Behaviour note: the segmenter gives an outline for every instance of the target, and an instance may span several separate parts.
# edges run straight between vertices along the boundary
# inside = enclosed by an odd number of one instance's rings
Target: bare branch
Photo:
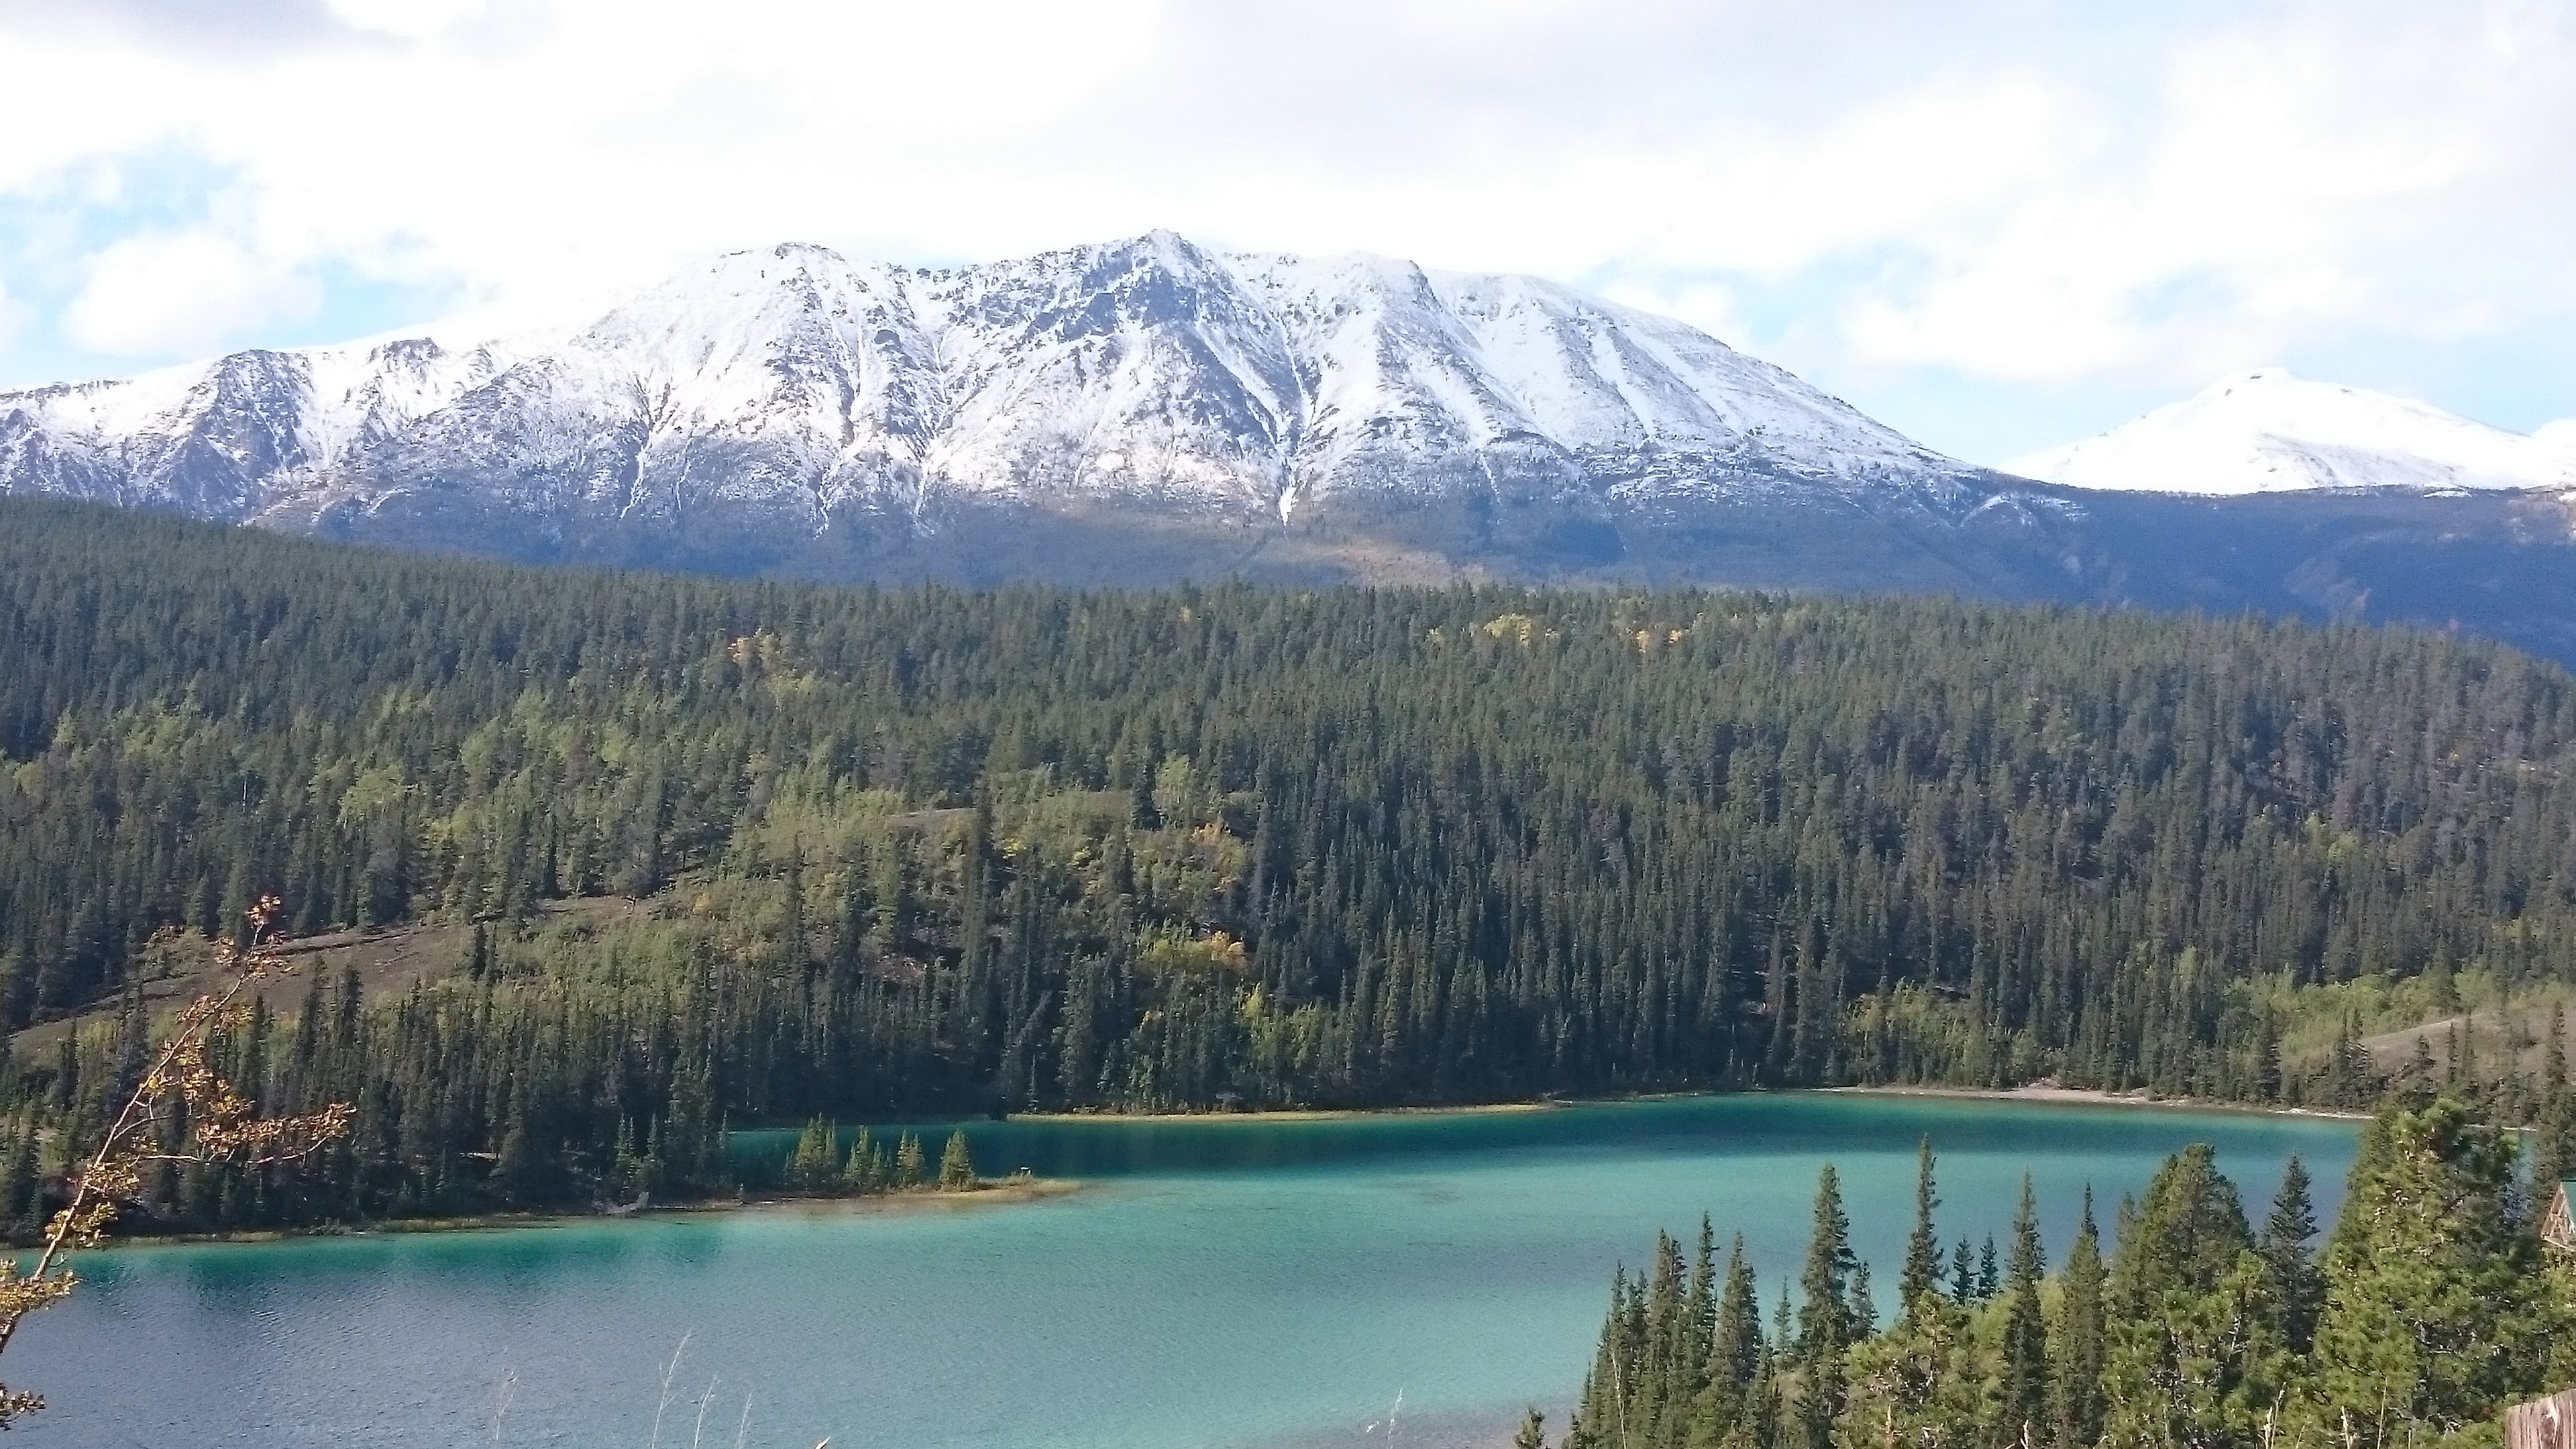
[[[353,1111],[340,1102],[303,1117],[268,1118],[211,1064],[215,1036],[248,1023],[246,997],[258,983],[291,972],[293,966],[277,952],[282,901],[270,894],[250,908],[241,940],[217,942],[213,953],[224,987],[191,1000],[176,1013],[162,1044],[87,1161],[68,1173],[69,1200],[53,1216],[33,1267],[22,1269],[17,1259],[0,1259],[0,1351],[4,1351],[26,1316],[68,1298],[80,1281],[62,1261],[73,1253],[100,1245],[121,1203],[142,1201],[146,1166],[179,1162],[259,1168],[306,1157],[348,1132]],[[0,1388],[0,1430],[43,1407],[41,1395]],[[175,1150],[161,1146],[184,1121],[188,1128]]]

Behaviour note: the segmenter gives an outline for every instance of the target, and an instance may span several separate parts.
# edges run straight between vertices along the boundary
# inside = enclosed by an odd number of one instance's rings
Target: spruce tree
[[[1986,1366],[1966,1311],[1936,1288],[1919,1294],[1888,1330],[1854,1348],[1847,1356],[1846,1392],[1836,1442],[1850,1446],[1912,1445],[1965,1446],[1976,1442],[1986,1417]]]
[[[2543,1046],[2541,1094],[2535,1110],[2532,1148],[2534,1193],[2545,1206],[2554,1184],[2576,1175],[2576,1093],[2570,1092],[2566,1014],[2563,1005],[2553,1007],[2550,1027]]]
[[[1855,1263],[1848,1292],[1848,1318],[1849,1330],[1855,1343],[1865,1340],[1877,1331],[1876,1304],[1869,1265],[1865,1259]]]
[[[2536,1238],[2516,1216],[2519,1147],[2509,1133],[2475,1124],[2462,1103],[2442,1097],[2419,1109],[2390,1106],[2366,1128],[2346,1198],[2321,1260],[2325,1296],[2315,1335],[2315,1384],[2307,1406],[2313,1432],[2365,1449],[2387,1449],[2453,1433],[2487,1420],[2504,1404],[2559,1387],[2548,1380],[2551,1352],[2576,1326],[2570,1306],[2541,1264]]]
[[[2012,1248],[2003,1288],[2004,1312],[2000,1347],[2000,1413],[1998,1442],[2033,1449],[2043,1441],[2049,1418],[2051,1367],[2040,1289],[2045,1267],[2031,1180],[2026,1174],[2011,1234]]]
[[[2543,1067],[2543,1087],[2545,1095],[2554,1096],[2565,1093],[2569,1084],[2568,1046],[2565,1009],[2563,1005],[2553,1006],[2550,1025],[2544,1046]]]
[[[2064,1270],[2056,1343],[2055,1397],[2061,1449],[2087,1449],[2100,1438],[2104,1405],[2103,1382],[2106,1353],[2105,1322],[2105,1271],[2096,1227],[2091,1190],[2086,1188],[2079,1227]]]
[[[1914,1226],[1909,1240],[1900,1287],[1903,1311],[1911,1316],[1919,1299],[1940,1290],[1941,1256],[1935,1233],[1934,1216],[1938,1203],[1935,1187],[1935,1159],[1927,1136],[1919,1141]]]
[[[2292,1352],[2304,1354],[2311,1349],[2323,1288],[2309,1245],[2317,1231],[2309,1174],[2297,1154],[2291,1155],[2265,1225],[2259,1249],[2270,1270],[2272,1289],[2279,1310],[2281,1331]]]
[[[791,1191],[808,1192],[823,1190],[833,1186],[843,1164],[838,1150],[836,1131],[826,1119],[818,1115],[810,1120],[802,1130],[784,1165],[782,1173],[783,1185]]]
[[[513,1113],[503,1134],[492,1172],[493,1185],[503,1201],[518,1206],[533,1206],[543,1201],[546,1169],[542,1154],[522,1109]]]
[[[13,1237],[32,1219],[38,1188],[34,1130],[22,1120],[12,1128],[4,1167],[0,1167],[0,1233]]]
[[[2103,1442],[2125,1445],[2249,1443],[2278,1398],[2285,1369],[2268,1266],[2257,1253],[2236,1187],[2216,1171],[2213,1150],[2198,1143],[2167,1159],[2123,1227],[2107,1281],[2107,1347],[2103,1377],[2106,1410]]]
[[[938,1187],[944,1191],[963,1191],[974,1187],[978,1179],[969,1151],[966,1133],[956,1129],[949,1137],[944,1146],[938,1169]]]
[[[1675,1449],[1685,1444],[1710,1381],[1719,1294],[1722,1290],[1714,1250],[1714,1225],[1704,1213],[1693,1252],[1687,1288],[1669,1335],[1668,1355],[1673,1363],[1671,1384],[1659,1436],[1662,1443]]]
[[[1756,1280],[1739,1233],[1731,1243],[1714,1312],[1708,1360],[1688,1442],[1691,1449],[1714,1449],[1749,1422],[1755,1411],[1753,1395],[1766,1355]]]
[[[1820,1171],[1808,1252],[1800,1284],[1796,1354],[1805,1379],[1798,1407],[1802,1436],[1811,1449],[1823,1449],[1842,1406],[1844,1355],[1857,1339],[1850,1304],[1850,1289],[1859,1262],[1849,1242],[1849,1223],[1843,1209],[1836,1170],[1829,1164]]]
[[[841,1185],[844,1191],[856,1194],[863,1194],[881,1191],[886,1186],[882,1149],[874,1142],[870,1129],[863,1125],[859,1130],[841,1171]]]

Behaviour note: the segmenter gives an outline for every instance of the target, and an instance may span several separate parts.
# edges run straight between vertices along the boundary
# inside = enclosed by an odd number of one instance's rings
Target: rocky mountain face
[[[0,475],[9,487],[172,506],[215,517],[362,516],[437,500],[509,509],[568,533],[588,518],[722,526],[790,538],[823,534],[849,514],[928,521],[943,503],[1111,501],[1173,513],[1284,522],[1339,503],[1506,497],[1574,502],[1683,495],[1740,484],[1947,485],[1974,475],[1781,372],[1685,327],[1529,278],[1458,276],[1380,258],[1219,257],[1163,233],[988,266],[933,272],[860,264],[808,245],[729,255],[665,281],[571,336],[448,351],[425,339],[301,353],[249,353],[136,379],[0,394]]]
[[[1145,583],[1236,576],[1281,582],[1430,582],[1462,576],[1888,590],[2456,622],[2576,659],[2576,536],[2567,489],[2536,488],[2458,498],[2446,483],[2222,501],[2053,486],[1945,459],[1793,377],[1690,328],[1535,279],[1440,273],[1388,258],[1219,255],[1162,233],[984,266],[932,271],[864,263],[798,244],[729,255],[673,276],[575,332],[452,347],[425,338],[295,352],[250,352],[134,378],[0,393],[0,492],[59,494],[392,545],[570,562],[890,581]]]

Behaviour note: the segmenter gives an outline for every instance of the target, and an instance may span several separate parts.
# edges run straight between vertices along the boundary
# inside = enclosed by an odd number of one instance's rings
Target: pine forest
[[[355,1129],[312,1160],[254,1171],[176,1169],[151,1186],[151,1220],[168,1229],[293,1224],[729,1193],[728,1128],[1023,1111],[1213,1111],[1855,1083],[2028,1083],[2354,1108],[2437,1086],[2571,1158],[2562,1009],[2576,974],[2576,689],[2565,671],[2501,647],[2419,633],[1940,601],[1521,589],[880,590],[525,569],[388,554],[65,504],[0,499],[0,1011],[15,1034],[0,1082],[0,1216],[24,1228],[135,1074],[160,990],[271,893],[294,930],[430,952],[393,981],[351,967],[303,972],[218,1044],[223,1067],[276,1113],[353,1103]],[[2489,1022],[2397,1060],[2365,1038],[2486,1007]]]
[[[2309,1177],[2295,1156],[2259,1225],[2204,1145],[2169,1158],[2139,1200],[2119,1203],[2107,1238],[2088,1194],[2062,1266],[2051,1273],[2027,1182],[2005,1255],[1941,1243],[1934,1151],[1922,1149],[1916,1219],[1890,1320],[1883,1325],[1830,1166],[1819,1183],[1809,1250],[1798,1283],[1766,1301],[1738,1238],[1722,1261],[1705,1221],[1691,1258],[1667,1235],[1636,1275],[1618,1274],[1592,1368],[1560,1449],[2130,1449],[2501,1445],[2497,1419],[2507,1407],[2576,1380],[2576,1259],[2544,1257],[2512,1134],[2476,1124],[2460,1100],[2413,1092],[2394,1097],[2365,1131],[2340,1215],[2320,1240]],[[1514,1444],[1545,1449],[1546,1425],[1533,1408]]]

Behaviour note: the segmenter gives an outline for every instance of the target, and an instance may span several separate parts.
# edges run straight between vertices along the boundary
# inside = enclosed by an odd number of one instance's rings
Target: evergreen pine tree
[[[944,1146],[938,1169],[938,1187],[943,1191],[963,1191],[975,1187],[978,1178],[970,1156],[966,1135],[962,1130],[952,1131]]]
[[[821,1191],[835,1185],[842,1165],[835,1129],[823,1116],[817,1115],[803,1128],[784,1165],[782,1173],[783,1185],[790,1191],[804,1192]]]
[[[2366,1129],[2343,1207],[2321,1260],[2325,1294],[2315,1336],[2315,1385],[2308,1402],[2313,1432],[2362,1449],[2387,1449],[2454,1433],[2489,1419],[2501,1405],[2559,1387],[2548,1379],[2552,1349],[2576,1329],[2576,1318],[2539,1260],[2537,1241],[2515,1214],[2519,1148],[2508,1133],[2474,1124],[2463,1105],[2444,1097],[2418,1109],[2388,1107]]]
[[[2534,1193],[2545,1206],[2554,1184],[2576,1174],[2576,1093],[2570,1093],[2566,1014],[2563,1006],[2553,1007],[2551,1022],[2543,1048],[2541,1094],[2535,1110],[2532,1150]]]
[[[1876,1306],[1869,1265],[1866,1260],[1858,1260],[1854,1266],[1849,1290],[1847,1318],[1850,1332],[1855,1343],[1865,1340],[1877,1331]]]
[[[1713,1449],[1747,1426],[1756,1409],[1752,1396],[1766,1356],[1756,1282],[1740,1233],[1732,1239],[1715,1307],[1704,1383],[1687,1441],[1691,1449]]]
[[[12,1128],[4,1166],[0,1166],[0,1234],[14,1237],[31,1222],[38,1189],[34,1126],[23,1119]]]
[[[2267,1218],[2259,1249],[2269,1268],[2283,1336],[2292,1352],[2304,1354],[2311,1348],[2323,1287],[2309,1245],[2317,1231],[2309,1174],[2295,1153],[2288,1161],[2280,1187]]]
[[[882,1191],[885,1186],[880,1149],[873,1139],[870,1129],[862,1125],[856,1136],[841,1171],[842,1190],[856,1194],[864,1194]]]
[[[2197,1143],[2172,1157],[2159,1169],[2133,1215],[2126,1212],[2107,1284],[2107,1348],[2102,1379],[2106,1410],[2103,1442],[2121,1445],[2250,1444],[2279,1397],[2283,1363],[2268,1267],[2256,1251],[2236,1187],[2215,1170],[2214,1153]]]
[[[1823,1449],[1842,1406],[1844,1355],[1858,1338],[1851,1313],[1850,1289],[1859,1262],[1849,1242],[1849,1223],[1842,1207],[1837,1171],[1829,1164],[1820,1173],[1814,1208],[1810,1244],[1800,1285],[1796,1355],[1805,1379],[1798,1407],[1802,1436],[1811,1449]]]
[[[545,1166],[522,1108],[511,1115],[495,1157],[491,1180],[503,1201],[520,1206],[533,1205],[543,1200],[543,1181]]]
[[[1914,1224],[1906,1255],[1900,1289],[1903,1311],[1911,1316],[1917,1301],[1926,1295],[1940,1291],[1941,1257],[1935,1233],[1934,1216],[1938,1203],[1935,1187],[1935,1159],[1927,1136],[1919,1142]]]
[[[2036,1449],[2046,1437],[2051,1379],[2048,1344],[2040,1291],[2045,1265],[2031,1181],[2026,1175],[2013,1225],[2010,1261],[2003,1288],[2004,1310],[2000,1348],[2000,1413],[1998,1443]]]
[[[2105,1275],[2091,1193],[2087,1187],[2077,1235],[2069,1253],[2063,1279],[2057,1334],[2055,1395],[2061,1449],[2089,1449],[2100,1437],[2103,1413],[2102,1383],[2105,1363]]]

